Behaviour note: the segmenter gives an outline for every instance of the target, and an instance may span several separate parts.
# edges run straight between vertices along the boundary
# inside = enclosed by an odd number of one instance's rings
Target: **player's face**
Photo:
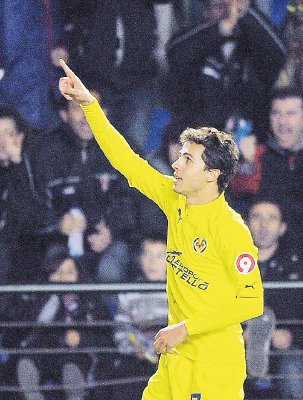
[[[303,103],[301,99],[296,97],[289,97],[291,98],[277,99],[272,102],[270,116],[271,128],[274,136],[280,147],[286,150],[290,150],[294,151],[299,149],[303,142]]]
[[[93,134],[87,122],[83,113],[83,112],[79,106],[71,102],[69,102],[68,106],[68,110],[66,116],[66,121],[72,128],[74,132],[80,139],[84,141],[88,141],[92,139],[93,138]]]
[[[281,216],[281,212],[277,205],[270,203],[263,202],[265,203],[259,203],[253,206],[249,213],[249,217],[248,224],[252,234],[255,245],[260,249],[268,249],[273,246],[278,245],[279,238],[283,235],[286,229],[286,224],[282,220]]]
[[[201,144],[197,144],[193,142],[185,142],[180,151],[180,156],[172,165],[174,172],[174,185],[173,187],[176,192],[187,197],[188,204],[199,204],[199,199],[202,198],[208,183],[213,182],[212,170],[207,170],[206,165],[202,158],[205,147]]]
[[[143,247],[140,258],[140,264],[143,271],[146,277],[150,281],[166,281],[166,243],[159,241],[151,241],[147,240],[143,245]]]

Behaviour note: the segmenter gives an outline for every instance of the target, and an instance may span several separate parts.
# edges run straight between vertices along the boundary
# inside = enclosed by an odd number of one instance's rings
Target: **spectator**
[[[30,400],[37,399],[56,398],[57,392],[43,395],[38,389],[29,389],[33,387],[46,384],[62,384],[68,386],[65,390],[66,399],[86,399],[87,389],[81,387],[90,379],[104,379],[109,377],[111,369],[108,356],[100,356],[94,353],[80,353],[70,351],[88,347],[106,347],[111,345],[111,332],[107,329],[95,330],[90,327],[83,328],[73,327],[74,322],[87,322],[108,319],[109,315],[105,305],[97,301],[96,296],[77,293],[63,292],[43,295],[31,294],[15,296],[4,315],[6,320],[23,322],[32,321],[39,324],[45,324],[45,327],[23,328],[15,331],[9,330],[4,341],[6,347],[20,347],[24,349],[33,349],[37,348],[58,350],[59,349],[66,349],[66,353],[19,355],[15,359],[17,380],[24,398]],[[85,272],[75,261],[63,252],[58,252],[46,258],[42,267],[49,283],[83,283],[88,282]],[[108,387],[98,391],[99,399],[108,399],[110,394]],[[55,328],[50,325],[55,322],[63,322],[67,324],[63,327]]]
[[[171,94],[171,107],[175,114],[189,113],[193,121],[202,120],[203,125],[208,124],[224,127],[228,119],[235,114],[253,121],[254,128],[257,135],[263,135],[266,119],[266,112],[268,105],[268,91],[271,87],[284,63],[286,54],[285,48],[278,36],[265,17],[253,7],[248,7],[249,2],[244,0],[231,0],[219,2],[221,8],[218,13],[218,2],[210,0],[206,11],[207,21],[187,31],[178,35],[170,41],[168,48],[168,58],[170,66]]]
[[[85,232],[88,249],[84,254],[81,260],[91,272],[91,274],[96,282],[105,283],[113,283],[126,282],[129,277],[129,273],[128,269],[130,258],[128,243],[124,240],[115,238],[113,225],[111,221],[113,217],[108,222],[101,218],[100,218],[101,212],[97,217],[93,227]]]
[[[59,241],[64,241],[67,245],[71,255],[78,257],[84,254],[84,230],[91,225],[95,215],[96,204],[100,212],[100,219],[109,217],[116,221],[114,234],[124,236],[133,229],[136,223],[136,218],[131,200],[129,196],[129,190],[124,183],[121,176],[117,174],[100,151],[91,131],[81,111],[75,104],[68,102],[61,112],[62,117],[65,124],[59,129],[44,136],[39,143],[39,147],[35,155],[35,178],[38,186],[47,192],[50,205],[60,221],[59,226],[64,238],[57,237]],[[113,216],[123,207],[125,211],[118,220]]]
[[[15,282],[19,281],[34,282],[43,254],[42,250],[48,233],[52,232],[55,228],[53,215],[46,202],[43,193],[39,191],[34,182],[33,169],[33,155],[36,149],[37,137],[20,115],[12,109],[5,107],[0,107],[0,155],[1,195],[0,208],[1,218],[0,231],[1,265],[0,276],[3,284],[8,278]]]
[[[302,374],[302,356],[288,353],[288,351],[302,349],[302,331],[300,326],[292,326],[280,324],[275,329],[275,319],[279,321],[287,319],[302,320],[302,297],[297,291],[290,290],[283,296],[279,290],[270,289],[265,292],[265,305],[275,313],[273,318],[271,312],[267,310],[267,319],[260,317],[248,323],[247,345],[251,351],[247,351],[249,371],[262,370],[263,365],[253,366],[248,358],[250,357],[268,364],[268,353],[270,340],[274,350],[279,353],[275,358],[271,358],[270,366],[271,372],[278,374],[287,374],[287,378],[278,380],[281,393],[286,398],[293,398],[298,399],[302,397],[303,381],[290,375]],[[280,281],[285,282],[303,280],[303,265],[302,247],[299,251],[294,247],[285,245],[285,237],[287,226],[281,208],[277,202],[264,198],[260,198],[253,203],[249,210],[248,223],[255,243],[259,251],[259,267],[264,281]],[[254,352],[267,353],[263,354],[254,354]],[[267,372],[265,367],[263,373]]]
[[[288,50],[288,54],[285,66],[281,70],[276,83],[276,87],[281,87],[288,86],[297,87],[303,90],[303,60],[302,56],[303,44],[303,14],[301,0],[292,0],[288,7],[288,15],[284,31]]]
[[[285,216],[278,202],[272,199],[261,198],[257,198],[250,208],[248,216],[248,224],[252,234],[255,244],[258,248],[259,252],[258,262],[263,280],[271,281],[298,280],[303,280],[303,270],[301,270],[302,259],[297,252],[300,247],[299,243],[292,243],[292,245],[285,239],[287,231],[287,224],[285,220]]]
[[[154,337],[157,331],[157,327],[166,322],[167,318],[167,299],[165,293],[153,292],[146,293],[127,293],[119,294],[119,308],[114,320],[120,324],[115,333],[115,340],[122,356],[116,361],[117,373],[125,377],[125,373],[127,370],[127,376],[149,376],[156,370],[156,366],[158,359],[154,349]],[[163,237],[154,235],[146,236],[141,237],[140,249],[137,254],[138,260],[138,275],[135,281],[140,282],[165,282],[166,278],[166,243]],[[124,398],[136,400],[141,399],[142,391],[144,389],[146,382],[142,382],[135,385],[124,385],[123,390]],[[120,398],[121,388],[119,388],[113,399]]]
[[[163,133],[162,145],[159,149],[149,154],[146,158],[149,163],[155,168],[162,173],[168,175],[172,175],[173,172],[172,165],[179,156],[179,152],[181,148],[181,146],[179,138],[184,129],[188,126],[187,122],[177,119],[167,125]]]
[[[157,31],[160,20],[156,20],[155,6],[159,3],[170,3],[172,0],[118,0],[118,14],[121,19],[122,29],[123,30],[121,47],[122,53],[121,61],[118,65],[118,92],[113,103],[113,112],[110,119],[116,127],[138,151],[143,150],[145,145],[152,112],[159,99],[157,97],[157,78],[160,72],[160,64],[164,61],[156,57],[156,52],[160,43],[159,38],[162,35]]]
[[[79,260],[90,272],[94,282],[105,283],[122,283],[127,281],[131,275],[131,271],[129,270],[130,258],[129,244],[124,237],[118,238],[115,233],[115,219],[114,215],[109,215],[105,221],[101,211],[96,216],[95,222],[85,232],[86,249],[83,256]],[[111,294],[105,292],[100,296],[107,305],[111,314],[114,315],[117,309],[117,293]]]
[[[302,235],[301,228],[302,222],[303,188],[303,165],[302,160],[303,154],[302,150],[303,146],[303,98],[300,90],[296,88],[275,89],[272,95],[270,115],[271,134],[266,145],[259,144],[249,152],[255,155],[248,160],[243,157],[241,166],[232,183],[232,189],[236,199],[249,194],[253,195],[258,194],[277,200],[287,211],[287,218],[289,229],[289,233],[293,233],[294,238]]]
[[[49,53],[53,45],[52,40],[56,35],[60,35],[60,27],[57,19],[51,16],[56,15],[60,16],[59,7],[59,0],[55,0],[51,2],[38,2],[34,0],[12,0],[3,2],[3,9],[1,14],[3,34],[1,40],[3,46],[1,55],[2,67],[2,79],[0,79],[0,104],[14,108],[37,130],[51,130],[58,126],[60,121],[58,113],[55,109],[51,93],[52,77],[53,72],[49,60]],[[47,5],[52,5],[48,9]]]
[[[82,0],[73,1],[63,0],[67,12],[66,13],[65,34],[61,45],[53,56],[57,59],[62,56],[62,51],[67,50],[67,54],[63,58],[69,57],[70,64],[83,79],[87,86],[93,88],[102,94],[104,103],[108,109],[109,118],[138,151],[143,150],[149,126],[152,111],[157,101],[156,94],[156,81],[160,68],[156,55],[163,58],[160,46],[155,9],[156,3],[170,3],[170,0],[115,0],[109,1],[103,0],[86,2]]]
[[[88,2],[81,0],[60,0],[63,17],[63,33],[52,53],[52,60],[54,65],[60,74],[59,58],[68,59],[70,63],[81,75],[88,86],[103,94],[102,100],[108,106],[111,97],[109,96],[115,91],[117,77],[116,58],[116,52],[119,45],[116,29],[117,19],[117,11],[116,0],[110,2],[102,0],[92,0]],[[91,63],[92,58],[97,63]]]

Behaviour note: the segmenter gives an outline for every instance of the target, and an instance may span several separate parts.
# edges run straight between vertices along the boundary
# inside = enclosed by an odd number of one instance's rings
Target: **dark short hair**
[[[218,180],[218,188],[220,193],[226,189],[231,179],[235,172],[239,158],[239,150],[231,135],[222,131],[209,127],[195,128],[188,128],[181,134],[180,139],[181,143],[183,144],[188,141],[203,145],[205,149],[202,154],[202,158],[205,163],[208,170],[213,169],[220,169],[220,174]]]
[[[281,216],[281,219],[284,223],[286,220],[286,210],[284,205],[275,198],[273,197],[267,196],[257,195],[253,200],[250,205],[248,211],[248,218],[250,214],[252,209],[252,208],[260,204],[271,204],[275,206],[279,211]]]
[[[283,86],[285,87],[281,87],[273,89],[270,94],[270,100],[271,104],[274,100],[280,99],[282,100],[288,98],[300,98],[303,102],[303,91],[299,87],[287,86]]]
[[[78,282],[84,283],[89,281],[89,275],[87,270],[85,266],[77,259],[69,255],[67,249],[61,246],[56,246],[52,249],[49,249],[42,262],[41,269],[42,274],[44,274],[47,280],[52,274],[56,273],[61,265],[65,260],[70,259],[74,261],[75,265],[78,275]]]
[[[162,242],[166,244],[167,238],[166,232],[161,232],[152,230],[144,231],[141,228],[131,235],[130,242],[130,247],[131,245],[132,252],[135,258],[141,254],[143,250],[143,246],[147,241],[154,242]]]
[[[12,108],[7,106],[1,106],[0,109],[0,119],[8,119],[13,120],[15,124],[17,129],[17,133],[21,133],[21,132],[25,134],[25,136],[31,135],[33,132],[33,130],[27,121],[16,111]]]

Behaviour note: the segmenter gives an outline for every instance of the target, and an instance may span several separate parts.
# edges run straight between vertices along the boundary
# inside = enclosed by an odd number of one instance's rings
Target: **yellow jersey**
[[[241,322],[262,314],[263,310],[263,289],[259,269],[257,265],[257,250],[253,243],[251,235],[241,216],[232,209],[226,201],[223,193],[214,201],[201,205],[187,205],[185,196],[176,193],[173,189],[173,178],[160,173],[133,151],[125,140],[110,123],[96,100],[92,105],[82,107],[88,122],[96,139],[105,155],[113,166],[127,178],[130,186],[135,187],[156,203],[166,214],[168,221],[167,256],[167,290],[169,310],[169,325],[184,321],[189,334],[186,340],[175,348],[176,352],[192,359],[206,358],[215,361],[217,357],[227,361],[237,360],[240,353],[244,354],[244,344],[242,334]]]

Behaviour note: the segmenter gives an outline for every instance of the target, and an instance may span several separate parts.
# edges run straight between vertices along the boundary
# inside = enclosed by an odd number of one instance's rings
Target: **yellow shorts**
[[[157,371],[150,379],[147,386],[142,395],[142,400],[244,400],[243,384],[246,377],[246,370],[245,359],[237,363],[228,363],[224,362],[220,363],[201,360],[192,360],[178,354],[174,353],[165,356],[161,356]]]

